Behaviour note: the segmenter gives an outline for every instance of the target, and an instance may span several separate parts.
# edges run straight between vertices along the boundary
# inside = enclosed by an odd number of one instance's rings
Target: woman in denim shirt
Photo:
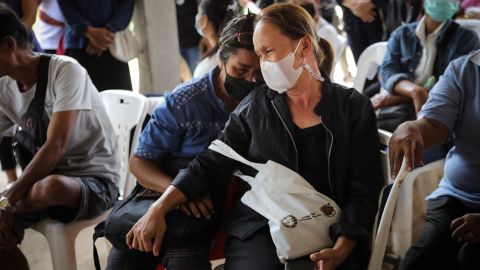
[[[420,21],[401,26],[394,31],[388,42],[388,49],[380,69],[380,74],[382,87],[389,93],[379,93],[371,99],[376,110],[380,110],[378,114],[378,127],[392,132],[404,121],[416,119],[416,115],[421,109],[428,97],[429,90],[442,74],[451,61],[480,47],[478,36],[472,31],[462,27],[450,19],[458,10],[460,0],[425,0],[424,4],[425,14]]]
[[[130,169],[137,179],[139,184],[145,188],[161,193],[170,185],[174,176],[171,172],[172,163],[188,165],[188,161],[204,151],[223,128],[230,114],[244,97],[254,88],[257,81],[262,81],[259,59],[254,51],[252,39],[255,19],[255,15],[250,14],[239,18],[235,18],[227,24],[219,40],[219,66],[210,72],[191,81],[180,85],[165,97],[165,102],[156,109],[141,136],[139,144],[130,162]],[[215,229],[217,217],[214,213],[220,213],[219,207],[223,197],[214,198],[212,194],[212,198],[205,197],[184,204],[180,208],[185,214],[211,220],[209,229],[193,239],[188,239],[180,244],[165,248],[160,257],[136,250],[124,251],[113,249],[109,256],[107,269],[155,269],[158,263],[170,270],[211,269],[209,258],[210,245]],[[142,249],[138,246],[133,247],[137,249]]]

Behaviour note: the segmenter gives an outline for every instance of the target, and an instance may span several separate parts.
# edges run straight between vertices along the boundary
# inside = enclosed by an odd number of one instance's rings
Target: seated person
[[[296,171],[310,183],[315,189],[336,201],[343,211],[340,221],[329,228],[334,245],[309,255],[307,259],[319,269],[365,269],[368,262],[372,226],[377,208],[378,196],[383,182],[381,170],[378,134],[373,107],[368,99],[353,89],[348,89],[331,82],[323,71],[323,55],[317,42],[314,20],[302,7],[292,4],[273,4],[262,10],[253,37],[256,53],[260,56],[261,69],[266,85],[257,88],[241,102],[218,137],[248,160],[261,163],[272,160]],[[134,248],[157,253],[165,232],[165,210],[203,197],[227,186],[238,163],[210,150],[206,150],[195,158],[183,172],[177,175],[172,183],[150,209],[133,227],[127,235],[127,243]],[[226,269],[275,270],[284,268],[278,257],[269,231],[267,219],[242,203],[239,196],[236,200],[226,224],[227,240],[225,245]],[[239,182],[241,195],[250,188],[245,182]]]
[[[378,113],[378,128],[393,132],[398,125],[408,120],[414,120],[428,97],[429,90],[443,73],[450,62],[460,56],[465,55],[476,49],[480,48],[480,43],[476,33],[460,26],[450,19],[458,10],[460,0],[424,0],[424,6],[425,14],[420,21],[401,26],[394,31],[389,40],[386,54],[380,69],[381,86],[389,93],[382,92],[373,97],[372,102],[376,110],[381,109]]]
[[[29,48],[26,30],[19,18],[6,6],[0,3],[0,138],[13,135],[13,126],[21,124],[20,120],[27,110],[37,91],[37,82],[41,73],[49,74],[46,83],[45,114],[48,119],[48,127],[45,131],[46,141],[38,150],[21,175],[0,198],[0,259],[4,269],[27,269],[25,258],[16,245],[22,241],[25,228],[47,217],[66,223],[74,221],[93,218],[103,213],[114,204],[118,196],[117,182],[119,177],[120,163],[116,150],[117,144],[114,131],[97,91],[84,68],[71,58],[51,55],[48,70],[40,70],[41,56]]]
[[[166,101],[155,110],[140,138],[140,142],[130,162],[130,168],[141,186],[161,193],[165,191],[172,181],[175,175],[171,175],[171,167],[168,163],[180,164],[182,159],[188,159],[183,168],[187,167],[189,161],[206,149],[225,125],[231,111],[235,109],[240,101],[244,97],[253,89],[258,81],[262,81],[259,60],[253,49],[252,35],[254,27],[255,15],[251,14],[230,20],[219,38],[219,65],[210,72],[177,87],[173,92],[166,95]],[[113,248],[110,254],[108,262],[108,269],[154,269],[159,262],[169,270],[184,269],[211,269],[209,258],[209,250],[215,229],[204,233],[186,245],[182,244],[167,248],[161,259],[148,253],[129,251],[121,251]],[[214,213],[221,213],[219,206],[224,196],[205,196],[181,205],[181,209],[187,214],[193,214],[199,218],[218,219]],[[215,227],[214,221],[210,227]]]
[[[392,174],[397,174],[403,157],[405,157],[410,170],[415,165],[422,165],[422,150],[440,145],[448,138],[450,133],[454,133],[455,145],[449,152],[446,159],[444,169],[444,175],[438,187],[428,198],[428,207],[425,227],[420,237],[407,253],[400,268],[405,270],[414,269],[480,269],[480,158],[480,144],[478,144],[480,116],[480,50],[452,61],[439,81],[431,91],[427,102],[423,107],[417,121],[410,121],[400,125],[393,135],[390,144],[390,153]]]

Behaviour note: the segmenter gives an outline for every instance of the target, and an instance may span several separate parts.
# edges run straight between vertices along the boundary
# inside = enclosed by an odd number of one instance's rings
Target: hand
[[[376,110],[386,107],[387,107],[410,101],[409,99],[398,95],[391,95],[387,93],[383,92],[377,94],[371,98],[371,101],[374,108]]]
[[[137,222],[128,233],[126,237],[126,243],[130,249],[136,249],[145,252],[153,252],[154,256],[159,256],[161,244],[166,230],[165,214],[161,211],[154,207],[150,207],[146,214],[141,218]]]
[[[315,269],[320,270],[331,270],[335,269],[343,263],[347,257],[342,254],[339,250],[331,248],[327,248],[320,251],[321,252],[314,253],[310,255],[310,259],[315,262]]]
[[[412,96],[412,98],[415,110],[415,111],[417,114],[421,111],[422,107],[426,102],[428,98],[429,94],[427,89],[419,86],[413,91]]]
[[[472,214],[467,214],[463,216],[452,221],[451,226],[452,234],[452,238],[459,241],[467,242],[471,244],[475,244],[480,243],[480,213],[470,213]]]
[[[102,48],[97,47],[90,42],[89,41],[87,45],[86,52],[87,54],[92,55],[98,57],[100,57],[105,50],[101,49]]]
[[[327,248],[320,251],[316,253],[310,254],[310,259],[315,262],[317,270],[328,270],[335,269],[341,265],[347,258],[355,247],[357,242],[354,240],[345,236],[341,236],[337,238],[334,248]]]
[[[197,200],[180,205],[180,208],[182,212],[183,212],[187,215],[193,215],[197,218],[201,218],[202,216],[207,219],[210,219],[211,217],[214,213],[214,208],[211,200],[209,196],[205,196]]]
[[[16,238],[14,236],[12,232],[13,214],[12,212],[2,211],[0,209],[0,249],[9,249],[13,247],[17,244]]]
[[[377,15],[375,11],[374,12],[375,6],[370,0],[362,0],[360,1],[355,1],[352,5],[350,9],[355,16],[359,17],[362,21],[366,23],[370,23],[374,21]]]
[[[390,166],[392,178],[395,178],[399,171],[404,157],[406,158],[407,166],[407,171],[411,171],[413,168],[413,160],[417,166],[423,166],[423,161],[424,141],[420,129],[414,121],[409,121],[400,125],[393,134],[389,143],[389,154]]]
[[[113,33],[106,29],[97,27],[88,26],[85,34],[87,38],[94,46],[103,50],[106,50],[111,43],[113,42],[114,38],[114,33]]]

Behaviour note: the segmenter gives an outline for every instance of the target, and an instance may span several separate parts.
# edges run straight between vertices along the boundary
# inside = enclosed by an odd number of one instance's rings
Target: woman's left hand
[[[333,248],[327,248],[320,251],[316,253],[310,254],[310,259],[315,262],[316,268],[318,270],[333,270],[339,267],[348,257],[356,245],[356,241],[352,239],[348,238],[344,236],[340,236],[337,240]]]
[[[314,253],[310,255],[311,260],[315,262],[316,269],[321,270],[331,270],[335,269],[342,264],[346,258],[347,257],[342,255],[340,251],[332,248],[327,248],[320,251],[321,252]]]

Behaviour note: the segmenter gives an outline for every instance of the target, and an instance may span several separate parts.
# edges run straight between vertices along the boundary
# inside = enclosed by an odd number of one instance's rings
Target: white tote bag
[[[223,142],[216,139],[208,148],[256,169],[258,173],[254,178],[246,175],[242,175],[238,172],[234,174],[250,184],[251,190],[247,191],[241,199],[243,203],[268,219],[271,235],[276,248],[278,257],[282,261],[298,258],[333,246],[333,242],[329,233],[329,227],[340,220],[341,210],[333,200],[317,191],[304,179],[297,173],[282,165],[270,160],[265,164],[253,163],[244,158]]]
[[[114,37],[114,41],[110,44],[108,48],[113,57],[120,61],[127,63],[131,60],[135,58],[143,51],[144,45],[142,38],[143,33],[141,27],[135,25],[135,22],[138,22],[137,17],[141,15],[139,15],[138,0],[134,1],[134,7],[131,21],[124,30],[115,33]]]

